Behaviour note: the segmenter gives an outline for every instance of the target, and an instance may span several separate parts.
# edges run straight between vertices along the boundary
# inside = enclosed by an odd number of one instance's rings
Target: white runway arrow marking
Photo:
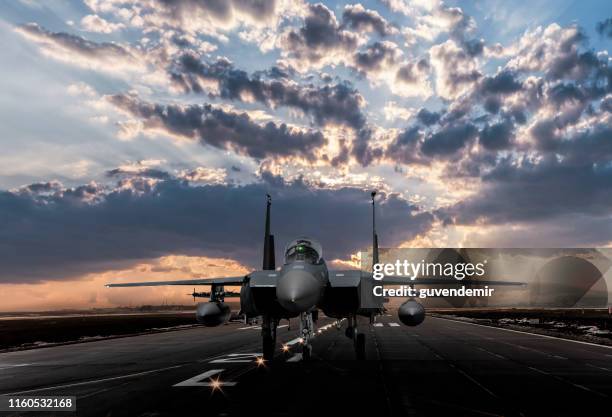
[[[287,360],[287,362],[297,362],[301,360],[302,360],[302,354],[300,353],[298,353],[296,354]]]
[[[249,329],[257,330],[261,329],[261,326],[246,326],[248,327],[242,327],[237,329],[240,330],[251,330]],[[276,328],[279,329],[284,328],[289,326],[287,325],[281,325]]]
[[[210,361],[210,363],[248,363],[253,362],[263,354],[259,353],[235,353],[233,354],[229,354],[223,358]]]
[[[237,384],[234,382],[218,382],[218,385],[213,385],[213,381],[202,381],[205,379],[210,378],[215,375],[219,374],[225,370],[223,369],[213,369],[176,384],[172,386],[177,387],[183,387],[187,386],[194,387],[192,386],[203,387],[220,386],[224,387],[227,386],[234,386]]]

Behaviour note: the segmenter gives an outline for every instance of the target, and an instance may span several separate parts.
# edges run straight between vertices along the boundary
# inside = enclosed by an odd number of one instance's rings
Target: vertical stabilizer
[[[372,191],[371,195],[372,203],[372,220],[373,240],[372,255],[372,265],[379,263],[379,256],[378,237],[376,232],[375,213],[375,201],[376,191]]]
[[[275,257],[274,240],[274,236],[270,232],[270,226],[271,204],[272,200],[270,195],[268,193],[267,196],[266,215],[265,224],[264,249],[263,258],[263,263],[262,270],[275,270]]]

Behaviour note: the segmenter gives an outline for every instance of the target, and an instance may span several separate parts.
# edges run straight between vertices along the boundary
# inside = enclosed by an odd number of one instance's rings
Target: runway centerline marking
[[[31,366],[32,364],[27,363],[25,364],[18,364],[4,365],[0,365],[0,370],[7,369],[9,369],[19,367]]]
[[[215,375],[222,373],[225,369],[212,369],[188,379],[173,385],[173,387],[204,387],[227,386],[235,386],[237,382],[212,382],[214,381],[203,382],[204,379],[210,378]]]
[[[391,327],[400,327],[400,325],[398,323],[392,322],[387,324]]]
[[[123,379],[155,373],[177,368],[185,366],[183,365],[176,365],[173,366],[135,373],[113,377],[104,378],[95,380],[85,381],[74,383],[65,384],[52,386],[33,389],[9,393],[3,394],[1,395],[19,395],[34,392],[54,390],[59,389],[93,384]]]
[[[557,359],[566,360],[568,360],[568,358],[558,355],[552,354],[548,355]]]
[[[500,359],[507,360],[507,358],[501,355],[490,351],[484,348],[480,347],[476,348],[482,351],[492,355],[495,356]]]
[[[382,327],[384,326],[383,323],[374,323],[374,325],[372,326],[377,327]]]

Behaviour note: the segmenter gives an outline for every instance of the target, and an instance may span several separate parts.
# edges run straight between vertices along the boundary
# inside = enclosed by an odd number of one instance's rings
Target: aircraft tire
[[[353,339],[355,332],[355,328],[351,326],[348,326],[345,331],[345,336],[350,339]]]

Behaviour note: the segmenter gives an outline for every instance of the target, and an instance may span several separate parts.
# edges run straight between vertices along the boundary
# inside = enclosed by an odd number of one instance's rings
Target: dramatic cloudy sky
[[[490,0],[469,1],[403,0],[309,3],[303,0],[50,0],[18,0],[0,3],[0,293],[4,310],[114,305],[139,302],[185,301],[184,288],[113,291],[102,288],[104,282],[137,279],[161,279],[240,274],[260,264],[265,193],[272,194],[278,259],[285,243],[294,236],[307,233],[321,240],[327,258],[339,267],[369,243],[368,189],[380,190],[380,239],[383,246],[607,246],[612,240],[612,3],[608,1],[534,0],[513,2]]]

